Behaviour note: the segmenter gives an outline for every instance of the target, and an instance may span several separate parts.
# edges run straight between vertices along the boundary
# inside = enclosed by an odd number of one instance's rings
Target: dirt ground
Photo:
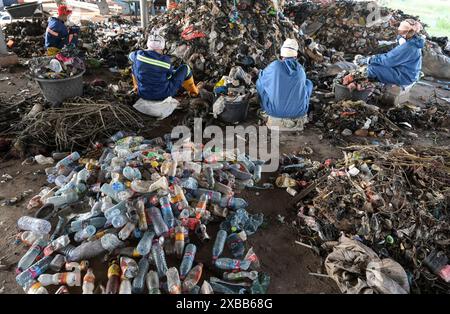
[[[253,235],[249,236],[247,248],[253,246],[262,263],[262,269],[272,277],[268,293],[340,293],[334,282],[327,278],[313,276],[308,273],[322,272],[321,258],[308,249],[295,244],[296,237],[293,225],[296,213],[288,209],[287,204],[292,197],[283,189],[265,191],[245,191],[239,194],[249,202],[249,212],[254,213],[262,212],[265,217],[265,224]],[[15,281],[15,265],[26,250],[23,245],[14,244],[17,231],[16,220],[23,215],[33,215],[25,209],[29,199],[40,191],[43,186],[47,184],[43,166],[35,165],[23,165],[21,160],[11,160],[0,163],[0,181],[4,180],[3,175],[8,174],[14,178],[0,183],[0,202],[22,195],[23,191],[32,190],[13,206],[0,206],[0,264],[11,266],[7,269],[0,269],[0,293],[24,293]],[[326,139],[322,139],[322,130],[310,125],[303,133],[283,133],[280,139],[281,154],[299,150],[305,146],[311,147],[315,153],[310,158],[323,161],[328,158],[341,158],[341,151]],[[34,84],[26,80],[23,69],[0,73],[0,96],[17,96],[22,89],[29,89],[31,94],[39,89]],[[211,266],[210,257],[213,241],[199,247],[196,261],[205,263],[206,279],[210,275],[217,275]],[[439,145],[449,144],[448,134],[442,134],[436,138],[425,133],[412,144]],[[413,102],[420,103],[419,97],[429,96],[434,89],[424,85],[417,85],[413,92]],[[177,117],[169,118],[156,130],[152,131],[153,135],[158,136],[168,132],[174,125]],[[106,285],[106,268],[99,263],[95,270],[97,282]],[[276,174],[266,174],[263,178],[263,182],[273,182]],[[214,240],[217,224],[207,228]],[[169,266],[178,266],[179,262],[168,259]],[[440,91],[443,97],[450,97],[448,91]],[[286,218],[282,224],[277,218],[278,214]],[[85,79],[89,80],[96,77],[95,73]],[[9,76],[9,80],[1,79]],[[13,81],[15,85],[8,84]]]

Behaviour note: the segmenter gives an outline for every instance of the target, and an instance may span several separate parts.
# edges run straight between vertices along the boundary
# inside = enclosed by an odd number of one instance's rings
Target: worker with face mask
[[[178,68],[174,70],[169,56],[162,54],[165,47],[165,39],[161,36],[157,34],[151,34],[148,39],[147,46],[148,50],[140,50],[129,53],[129,59],[132,63],[132,74],[134,86],[137,91],[139,97],[145,100],[163,100],[171,96],[175,96],[182,87],[192,96],[197,96],[199,92],[197,87],[194,82],[193,73],[188,65],[182,65]]]
[[[387,84],[392,84],[405,87],[410,85],[419,80],[422,63],[422,48],[424,47],[425,41],[419,34],[423,28],[420,23],[411,19],[407,19],[401,23],[398,29],[398,44],[394,49],[387,53],[366,58],[359,56],[355,57],[355,62],[361,66],[367,65],[367,74],[368,78]]]

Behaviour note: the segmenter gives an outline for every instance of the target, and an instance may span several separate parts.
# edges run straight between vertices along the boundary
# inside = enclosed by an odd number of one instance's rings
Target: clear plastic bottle
[[[131,279],[135,277],[138,273],[138,269],[139,269],[138,265],[135,260],[129,257],[123,256],[121,257],[120,258],[120,266],[122,273],[122,277],[127,277],[125,278]]]
[[[248,204],[245,200],[241,198],[229,197],[223,197],[220,201],[219,205],[222,207],[227,207],[234,210],[242,208],[246,208],[248,205]]]
[[[196,205],[195,210],[195,215],[197,219],[201,219],[206,213],[206,209],[209,198],[207,194],[202,194],[200,197],[200,198]]]
[[[129,220],[125,214],[121,214],[114,216],[112,219],[112,224],[114,228],[122,228]]]
[[[92,268],[88,268],[86,273],[83,279],[82,292],[82,294],[93,294],[95,286],[95,276]]]
[[[119,292],[120,280],[120,268],[114,260],[109,267],[107,275],[108,279],[106,289],[106,294],[116,294]]]
[[[211,202],[214,203],[219,204],[221,200],[222,196],[219,192],[211,190],[200,188],[197,189],[192,191],[193,195],[199,200],[202,195],[206,194]]]
[[[261,179],[262,165],[258,165],[260,164],[256,165],[255,166],[253,173],[253,179],[255,183],[259,182]]]
[[[80,156],[78,152],[74,152],[59,161],[56,165],[56,168],[58,168],[62,166],[66,167],[70,165],[72,163],[76,161],[80,158]]]
[[[49,221],[32,217],[27,216],[23,216],[18,220],[17,224],[19,229],[24,230],[32,231],[33,232],[43,234],[49,234],[51,230],[51,225]]]
[[[79,262],[66,262],[65,266],[65,270],[68,271],[73,271],[80,272],[86,270],[89,266],[89,262],[86,260],[84,260]]]
[[[153,243],[151,250],[152,256],[156,266],[159,277],[162,278],[164,277],[168,269],[165,257],[165,254],[163,249],[160,243],[156,240]]]
[[[44,246],[49,242],[42,238],[38,238],[29,249],[22,257],[19,261],[17,266],[19,271],[22,271],[30,267],[39,256],[42,256],[42,250],[43,252]]]
[[[172,267],[167,270],[166,277],[167,275],[167,280],[168,290],[170,294],[181,294],[181,284],[179,274],[177,268],[173,267]]]
[[[137,251],[135,247],[126,247],[124,248],[116,249],[114,252],[115,255],[130,257],[134,257],[134,258],[142,256],[137,252]]]
[[[140,169],[129,167],[131,166],[125,166],[123,170],[123,176],[127,179],[131,181],[137,179],[137,180],[141,180],[142,176],[140,171],[138,170]]]
[[[159,190],[168,190],[169,186],[169,185],[168,181],[166,177],[162,177],[150,185],[148,192],[150,193]]]
[[[94,235],[95,235],[96,231],[96,227],[92,225],[88,225],[83,229],[79,231],[74,234],[74,240],[77,242],[81,242],[88,239],[89,238]]]
[[[223,273],[223,279],[226,280],[238,280],[249,279],[253,281],[254,280],[258,278],[258,272],[256,271],[243,271],[239,272],[227,272]]]
[[[43,274],[38,277],[38,281],[44,286],[53,285],[64,285],[62,284],[69,286],[80,286],[81,284],[81,277],[80,272],[62,272],[64,273],[48,274]]]
[[[69,262],[72,261],[80,261],[85,259],[89,259],[97,256],[105,252],[106,250],[102,245],[101,239],[99,239],[94,241],[86,242],[76,247],[70,248],[72,249],[67,250],[67,259]]]
[[[51,255],[52,254],[56,251],[61,249],[65,247],[70,243],[70,239],[68,235],[63,235],[54,240],[48,245],[44,248],[44,255],[47,256]]]
[[[54,208],[60,208],[67,204],[69,204],[73,203],[77,201],[79,197],[77,193],[73,190],[69,190],[64,193],[64,194],[51,197],[47,198],[47,203],[52,204],[56,207]]]
[[[130,279],[125,277],[122,274],[120,281],[119,292],[117,293],[122,294],[131,294],[132,292],[132,287]]]
[[[136,276],[133,280],[132,287],[132,292],[135,294],[141,294],[144,292],[146,275],[148,273],[149,267],[149,261],[147,257],[143,256],[140,260],[138,264],[138,272]]]
[[[124,241],[129,238],[131,234],[135,228],[136,227],[135,224],[129,221],[120,231],[118,234],[119,239],[123,241]]]
[[[36,233],[31,231],[25,231],[20,234],[20,238],[21,242],[28,246],[32,246],[35,241],[39,238],[42,238],[46,240],[48,239],[48,235]]]
[[[155,234],[153,231],[146,231],[139,242],[136,248],[140,255],[143,256],[148,255],[151,250],[153,238],[154,238]]]
[[[175,252],[178,257],[180,257],[182,256],[185,244],[185,228],[182,226],[176,226],[175,229],[175,245],[174,243],[175,248]]]
[[[120,202],[117,191],[113,189],[113,188],[110,184],[106,183],[105,183],[101,186],[100,190],[101,192],[117,202]]]
[[[57,254],[52,260],[50,264],[49,269],[55,272],[59,272],[62,268],[66,262],[66,258],[61,254]]]
[[[136,203],[136,210],[138,214],[138,228],[143,232],[147,231],[148,227],[147,218],[145,211],[145,205],[143,200],[141,199],[139,199]]]
[[[66,222],[66,218],[62,217],[63,216],[58,216],[58,222],[53,233],[52,234],[50,238],[51,241],[55,240],[56,238],[60,236],[62,232]]]
[[[245,247],[244,242],[240,236],[236,233],[231,233],[227,238],[227,244],[234,258],[242,258],[245,252]]]
[[[222,254],[225,244],[227,237],[227,233],[226,231],[221,229],[221,230],[218,231],[213,247],[212,252],[212,260],[214,261]]]
[[[211,286],[208,281],[204,280],[202,285],[200,289],[200,293],[203,294],[214,294],[214,292]]]
[[[182,284],[183,290],[184,293],[191,291],[197,284],[199,282],[202,275],[203,267],[203,265],[201,262],[190,270]]]
[[[250,267],[251,262],[247,260],[241,260],[226,258],[219,258],[215,260],[214,265],[218,268],[224,270],[246,270]]]
[[[181,180],[180,186],[186,189],[188,189],[194,191],[198,189],[198,183],[196,179],[192,177],[190,177],[186,179]]]
[[[174,191],[174,195],[171,201],[173,202],[171,203],[176,203],[179,210],[186,208],[190,205],[189,204],[187,201],[183,190],[179,185],[175,184],[173,186]]]
[[[186,246],[183,258],[180,267],[180,278],[183,280],[188,273],[191,269],[194,261],[197,248],[194,244],[191,243]]]
[[[146,276],[146,282],[149,294],[161,294],[161,292],[159,286],[159,279],[158,274],[156,271],[150,270]]]
[[[152,206],[148,210],[153,226],[153,228],[157,236],[164,235],[162,234],[167,234],[169,230],[168,227],[164,221],[161,214],[160,210],[156,207]]]
[[[212,189],[213,187],[214,189],[215,181],[214,176],[214,172],[212,168],[210,167],[204,167],[203,170],[204,170],[204,174],[206,178],[208,183],[208,187]]]
[[[164,196],[159,199],[161,207],[162,216],[164,221],[170,230],[174,227],[175,221],[174,215],[171,207],[169,198],[166,196]]]
[[[106,217],[93,217],[88,219],[82,220],[78,220],[71,222],[70,228],[70,232],[77,232],[83,229],[89,225],[91,225],[95,227],[96,228],[101,228],[105,225],[106,221]]]
[[[47,270],[51,262],[52,258],[51,256],[47,256],[38,261],[30,267],[22,272],[18,275],[16,277],[16,281],[19,285],[23,287],[30,281],[36,278]]]

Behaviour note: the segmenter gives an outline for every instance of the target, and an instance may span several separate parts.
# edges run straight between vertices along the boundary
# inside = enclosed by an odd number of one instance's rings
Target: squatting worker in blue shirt
[[[256,87],[261,100],[261,107],[268,116],[267,126],[271,127],[276,126],[281,130],[303,131],[303,126],[307,121],[307,115],[309,108],[309,103],[313,88],[313,83],[307,79],[304,69],[301,64],[297,61],[298,47],[298,42],[294,39],[287,39],[283,44],[280,55],[281,59],[273,62],[259,73],[259,77],[256,84]]]
[[[422,49],[426,41],[419,35],[423,28],[419,22],[411,19],[407,19],[401,23],[398,29],[398,46],[389,52],[384,54],[377,55],[367,58],[359,56],[355,58],[356,63],[360,65],[367,65],[367,74],[369,79],[373,79],[382,83],[388,84],[392,84],[404,87],[408,86],[418,81],[420,77],[422,62]]]
[[[163,100],[170,96],[175,96],[182,86],[192,96],[197,96],[199,91],[194,82],[192,71],[188,65],[182,65],[176,69],[172,68],[170,57],[162,53],[165,46],[165,41],[162,36],[155,34],[151,34],[148,39],[147,46],[148,50],[140,50],[129,53],[129,59],[132,63],[132,74],[134,86],[137,91],[139,97],[145,100]]]
[[[47,50],[47,55],[52,56],[56,55],[65,45],[70,44],[76,44],[79,28],[72,28],[75,30],[73,31],[66,26],[65,23],[72,12],[67,6],[63,5],[58,7],[58,17],[51,17],[49,20],[45,35],[45,47]]]

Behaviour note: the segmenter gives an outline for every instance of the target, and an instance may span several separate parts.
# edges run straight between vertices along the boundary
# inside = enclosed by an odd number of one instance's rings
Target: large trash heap
[[[253,161],[235,151],[201,153],[202,147],[185,141],[180,151],[171,150],[174,145],[169,136],[147,140],[142,137],[119,132],[109,139],[104,148],[89,152],[83,159],[76,151],[53,164],[53,158],[35,157],[40,164],[52,164],[46,171],[50,186],[31,199],[27,208],[40,208],[35,217],[23,216],[18,221],[18,228],[24,231],[18,239],[30,248],[18,263],[16,282],[28,293],[46,294],[55,286],[59,286],[58,293],[76,292],[87,294],[98,293],[169,293],[173,294],[186,293],[265,293],[271,277],[259,270],[259,260],[252,248],[246,249],[247,236],[251,236],[263,222],[263,214],[249,214],[246,200],[234,196],[234,191],[256,183],[260,178],[262,161]],[[199,155],[201,162],[183,161],[182,156]],[[202,249],[210,239],[215,242],[211,251],[206,252]],[[92,261],[100,262],[101,266],[94,269]],[[224,154],[230,162],[218,161]],[[218,226],[220,231],[212,233]]]
[[[282,159],[285,182],[293,181],[294,188],[299,182],[311,182],[313,188],[311,194],[296,203],[301,224],[303,238],[322,249],[325,254],[325,268],[328,275],[335,280],[342,292],[347,293],[446,293],[450,292],[449,239],[449,205],[450,197],[449,188],[450,178],[449,174],[450,158],[448,147],[436,148],[405,148],[400,144],[388,146],[357,146],[349,147],[344,150],[344,158],[334,161],[328,160],[324,163],[311,163],[308,159],[291,157]]]
[[[391,47],[397,35],[397,28],[401,21],[408,18],[417,19],[417,17],[408,15],[401,11],[379,6],[375,7],[375,2],[367,2],[356,1],[341,0],[325,5],[304,1],[290,5],[285,8],[285,14],[294,20],[297,25],[299,25],[304,33],[312,37],[322,44],[331,47],[348,54],[358,54],[367,55],[385,52]]]

